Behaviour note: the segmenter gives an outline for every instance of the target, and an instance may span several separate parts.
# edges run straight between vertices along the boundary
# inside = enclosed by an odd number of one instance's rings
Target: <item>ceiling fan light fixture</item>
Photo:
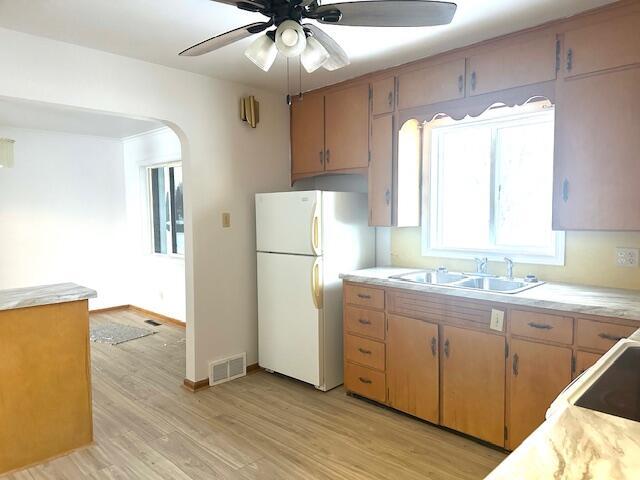
[[[253,63],[265,72],[269,71],[277,56],[278,50],[273,40],[268,35],[264,34],[259,36],[256,40],[255,39],[244,52],[246,57],[250,59]]]
[[[275,44],[279,52],[288,57],[295,57],[301,54],[305,50],[307,42],[303,28],[298,22],[291,20],[286,20],[278,26],[275,35]]]
[[[306,39],[307,46],[301,55],[301,62],[307,72],[312,73],[323,65],[330,57],[328,52],[321,43],[311,36]]]

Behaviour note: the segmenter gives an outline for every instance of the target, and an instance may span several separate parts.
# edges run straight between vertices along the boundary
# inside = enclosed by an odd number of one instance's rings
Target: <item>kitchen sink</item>
[[[391,278],[415,283],[426,284],[434,284],[445,285],[460,281],[469,278],[467,275],[460,273],[452,273],[445,271],[434,271],[427,270],[423,271],[419,271],[389,277]]]
[[[477,275],[451,272],[440,270],[436,271],[426,270],[391,276],[388,278],[415,283],[445,286],[455,288],[482,290],[510,294],[518,293],[540,285],[544,282],[536,281],[530,282],[518,279],[512,279],[496,277],[488,275],[481,276]]]

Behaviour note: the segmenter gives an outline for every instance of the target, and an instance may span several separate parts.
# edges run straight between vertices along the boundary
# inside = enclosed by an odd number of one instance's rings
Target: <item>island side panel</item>
[[[82,300],[65,303],[0,311],[0,474],[43,461],[91,443],[93,439],[88,302]]]

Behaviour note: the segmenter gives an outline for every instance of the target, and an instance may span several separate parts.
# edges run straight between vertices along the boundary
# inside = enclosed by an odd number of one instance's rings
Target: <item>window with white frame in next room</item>
[[[184,217],[183,194],[182,167],[178,164],[171,164],[148,169],[149,179],[150,205],[152,236],[151,234],[153,252],[157,254],[163,254],[184,255]]]
[[[478,117],[455,121],[447,117],[431,121],[425,128],[425,160],[423,222],[423,254],[429,256],[467,258],[483,256],[500,260],[505,256],[527,263],[564,264],[564,233],[552,231],[553,146],[554,140],[554,108],[547,101],[513,108],[505,107],[492,109]]]

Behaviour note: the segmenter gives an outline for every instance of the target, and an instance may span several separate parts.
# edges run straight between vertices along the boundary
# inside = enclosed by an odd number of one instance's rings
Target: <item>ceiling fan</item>
[[[325,24],[352,26],[387,27],[413,27],[443,25],[451,22],[457,7],[455,3],[443,1],[417,0],[367,0],[321,5],[319,0],[211,0],[231,5],[243,10],[260,13],[270,18],[264,22],[253,23],[210,38],[181,52],[180,56],[198,56],[218,49],[266,30],[266,34],[260,36],[245,50],[245,55],[261,69],[268,72],[280,51],[287,58],[299,56],[302,64],[307,72],[311,73],[321,67],[332,71],[350,64],[348,56],[338,43],[315,24],[301,22],[307,19]]]

